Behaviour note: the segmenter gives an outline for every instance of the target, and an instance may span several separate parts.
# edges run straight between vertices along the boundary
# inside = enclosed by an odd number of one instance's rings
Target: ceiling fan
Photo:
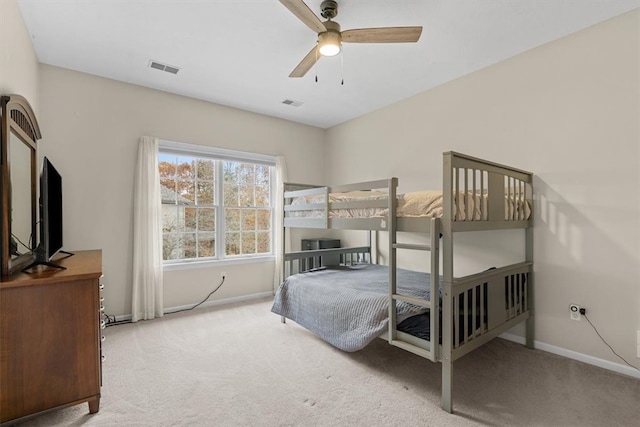
[[[288,77],[303,77],[317,61],[320,56],[335,56],[341,51],[341,42],[360,43],[394,43],[417,42],[421,36],[422,26],[397,27],[365,28],[341,31],[340,25],[331,19],[336,18],[338,11],[338,5],[336,1],[326,0],[321,3],[321,16],[327,20],[323,23],[302,0],[280,0],[281,3],[305,24],[314,31],[318,33],[317,45],[307,54],[291,73]]]

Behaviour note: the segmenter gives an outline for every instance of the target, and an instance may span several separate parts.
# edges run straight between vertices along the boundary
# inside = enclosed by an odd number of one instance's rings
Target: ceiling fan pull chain
[[[318,54],[318,48],[316,47],[315,53],[316,57],[316,61],[314,65],[315,77],[315,81],[317,84],[318,80],[317,70]]]
[[[344,56],[345,55],[341,54],[341,77],[342,75],[341,81],[341,85],[344,85]]]

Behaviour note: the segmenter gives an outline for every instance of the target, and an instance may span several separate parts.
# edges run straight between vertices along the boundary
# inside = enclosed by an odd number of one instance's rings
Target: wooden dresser
[[[88,402],[89,412],[94,413],[99,410],[101,379],[102,304],[101,292],[102,284],[102,250],[77,251],[73,256],[65,258],[56,255],[53,261],[65,267],[65,270],[39,267],[35,273],[18,273],[0,282],[0,422],[6,422],[52,409]]]

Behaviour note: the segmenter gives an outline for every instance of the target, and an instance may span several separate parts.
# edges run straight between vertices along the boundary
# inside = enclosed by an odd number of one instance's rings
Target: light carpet
[[[453,415],[440,409],[441,366],[377,340],[359,352],[347,353],[336,349],[293,322],[281,323],[279,316],[270,312],[271,299],[232,304],[168,315],[163,318],[107,328],[100,413],[89,415],[87,403],[40,415],[18,425],[25,426],[448,426],[634,426],[640,424],[640,380],[538,350],[531,350],[512,342],[496,339],[454,363]]]

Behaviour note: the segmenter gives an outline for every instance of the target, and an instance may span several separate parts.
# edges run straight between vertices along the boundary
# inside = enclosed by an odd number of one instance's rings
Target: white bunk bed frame
[[[532,173],[454,152],[444,152],[443,157],[443,215],[437,218],[415,217],[396,217],[398,178],[346,185],[325,187],[285,183],[283,233],[289,228],[309,228],[387,231],[389,236],[388,260],[389,274],[389,328],[385,337],[390,344],[442,364],[442,408],[451,413],[453,409],[452,398],[453,362],[478,347],[526,320],[526,346],[533,349],[533,224],[532,215],[523,220],[506,205],[526,202],[532,211]],[[500,230],[506,229],[525,229],[525,259],[521,262],[463,277],[454,277],[453,235],[457,232]],[[441,300],[434,298],[429,301],[396,293],[397,249],[430,251],[430,277],[436,278],[442,275]],[[428,308],[430,312],[430,342],[397,330],[396,301],[402,301]],[[284,253],[284,277],[295,272],[294,263],[306,258],[340,253],[347,264],[371,250],[370,246]],[[389,195],[383,200],[364,200],[344,202],[329,202],[329,194],[385,188]],[[369,208],[388,208],[389,215],[385,218],[331,218],[330,211],[336,209]],[[466,194],[482,194],[487,204],[480,203],[480,217],[462,218],[456,210],[457,203]],[[429,233],[430,245],[402,244],[397,241],[397,231]],[[296,197],[324,195],[322,202],[290,204]],[[438,280],[431,280],[430,296],[439,295]],[[295,216],[312,210],[316,217]],[[442,313],[442,334],[440,334],[440,309]],[[443,269],[440,273],[440,255]]]

